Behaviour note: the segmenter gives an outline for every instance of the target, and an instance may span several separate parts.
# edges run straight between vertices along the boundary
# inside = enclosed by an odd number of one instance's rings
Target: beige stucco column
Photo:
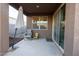
[[[9,28],[9,23],[8,22],[9,18],[8,20],[9,12],[9,7],[7,3],[0,3],[0,55],[4,55],[3,54],[8,51],[9,45],[9,33],[8,35]]]
[[[73,56],[74,55],[79,56],[79,4],[74,4],[70,3],[72,4],[66,4],[66,11],[65,24],[65,33],[64,46],[64,55],[69,56]]]

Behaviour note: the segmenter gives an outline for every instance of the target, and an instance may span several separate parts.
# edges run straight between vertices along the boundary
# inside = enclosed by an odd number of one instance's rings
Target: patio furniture
[[[39,33],[35,33],[34,39],[38,39],[39,37]]]
[[[24,39],[31,39],[32,35],[32,30],[31,29],[27,29],[25,33],[24,34]]]

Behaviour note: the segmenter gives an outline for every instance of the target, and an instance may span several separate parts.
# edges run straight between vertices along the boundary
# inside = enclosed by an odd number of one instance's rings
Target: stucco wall
[[[74,34],[73,30],[74,32],[74,21],[75,17],[74,19],[75,15],[75,11],[74,13],[75,9],[75,5],[73,4],[66,4],[66,11],[65,24],[65,33],[64,46],[65,55],[72,55],[73,54],[72,50],[73,52],[73,44]]]
[[[65,24],[65,34],[64,47],[64,54],[68,56],[76,56],[74,55],[79,56],[79,4],[72,3],[74,4],[66,4],[66,11]]]
[[[75,9],[76,7],[75,12],[76,12],[75,15],[75,26],[74,29],[75,27],[74,32],[74,44],[73,51],[73,55],[75,55],[79,56],[79,2],[77,5],[76,3]]]

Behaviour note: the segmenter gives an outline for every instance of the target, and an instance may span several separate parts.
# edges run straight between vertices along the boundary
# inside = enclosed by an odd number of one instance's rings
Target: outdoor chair
[[[24,39],[31,39],[32,35],[32,30],[31,29],[27,29],[25,33],[24,34]]]

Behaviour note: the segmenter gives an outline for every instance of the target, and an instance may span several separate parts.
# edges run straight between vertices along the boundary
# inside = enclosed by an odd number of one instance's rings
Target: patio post
[[[6,3],[0,3],[0,55],[3,55],[8,51],[9,47],[9,22],[8,24],[9,18],[9,5]]]

